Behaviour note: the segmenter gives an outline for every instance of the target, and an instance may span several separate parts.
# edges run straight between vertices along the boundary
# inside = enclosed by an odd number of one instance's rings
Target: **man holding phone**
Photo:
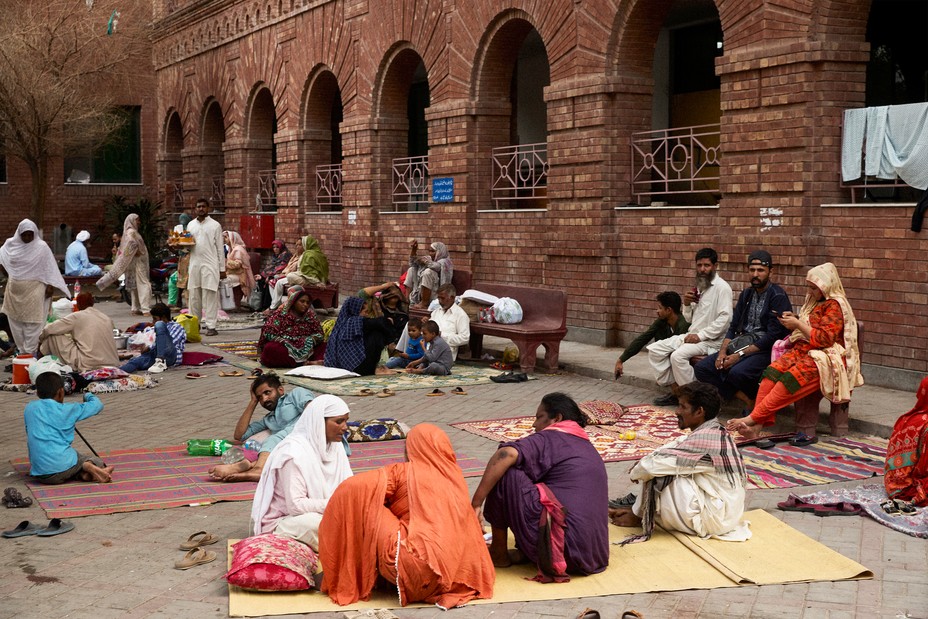
[[[781,313],[792,311],[790,300],[783,289],[769,280],[773,266],[771,254],[764,250],[755,250],[748,257],[750,284],[740,295],[734,310],[732,321],[718,353],[706,357],[695,366],[695,376],[698,381],[716,386],[724,399],[738,398],[751,408],[757,393],[760,377],[770,362],[770,351],[774,343],[787,335],[787,331],[776,317]]]

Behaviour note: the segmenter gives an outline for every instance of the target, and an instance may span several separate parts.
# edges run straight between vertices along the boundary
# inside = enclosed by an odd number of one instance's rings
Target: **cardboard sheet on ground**
[[[872,578],[872,573],[862,566],[786,525],[762,510],[754,510],[744,515],[751,523],[753,538],[743,543],[702,540],[657,530],[649,542],[621,546],[611,545],[610,567],[603,573],[585,577],[573,577],[568,584],[542,584],[525,580],[536,573],[531,566],[523,565],[498,570],[493,599],[475,600],[472,604],[530,601],[665,591]],[[229,613],[233,616],[253,616],[329,612],[373,608],[398,608],[396,593],[377,589],[369,600],[340,608],[319,592],[279,593],[254,593],[230,586]],[[619,541],[636,530],[610,527],[611,541]],[[238,540],[229,540],[230,547]]]

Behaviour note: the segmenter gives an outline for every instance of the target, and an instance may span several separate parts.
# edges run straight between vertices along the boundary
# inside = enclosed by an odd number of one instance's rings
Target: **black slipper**
[[[766,450],[771,449],[775,447],[775,442],[766,438],[762,438],[764,439],[759,439],[753,443],[753,446]]]
[[[818,442],[818,436],[810,436],[802,432],[798,432],[793,438],[789,440],[789,444],[793,446],[801,447],[808,446],[814,444]]]

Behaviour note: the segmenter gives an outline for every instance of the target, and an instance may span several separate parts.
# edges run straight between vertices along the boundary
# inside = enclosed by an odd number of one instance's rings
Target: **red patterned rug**
[[[669,410],[645,404],[623,407],[613,402],[601,401],[580,402],[580,407],[589,416],[591,424],[585,427],[592,443],[605,462],[637,460],[684,433],[679,428],[675,413]],[[454,423],[452,426],[495,441],[512,441],[531,434],[534,417],[515,417],[511,418]],[[622,438],[630,431],[636,433],[633,439]]]
[[[255,482],[223,483],[211,481],[207,475],[208,468],[218,463],[218,458],[188,456],[184,445],[150,449],[121,450],[102,454],[107,464],[115,466],[112,484],[76,482],[52,486],[34,483],[28,475],[29,463],[27,458],[12,459],[12,464],[49,518],[63,518],[210,504],[221,501],[251,501],[256,487]],[[351,467],[355,473],[403,461],[405,456],[405,439],[379,442],[352,443]],[[484,472],[485,462],[458,454],[458,462],[466,476],[479,476]]]

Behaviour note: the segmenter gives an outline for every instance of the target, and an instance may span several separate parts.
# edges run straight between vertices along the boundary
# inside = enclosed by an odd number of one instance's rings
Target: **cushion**
[[[318,560],[316,553],[308,546],[291,538],[269,534],[264,534],[241,540],[233,546],[233,558],[231,567],[224,577],[231,584],[245,589],[259,591],[295,591],[312,589],[314,583],[312,575],[316,567]]]
[[[285,372],[285,375],[309,378],[321,380],[331,380],[349,377],[356,377],[360,376],[359,374],[339,368],[328,367],[319,365],[308,365],[295,368]]]
[[[409,430],[408,426],[392,418],[378,418],[370,420],[348,421],[347,441],[352,442],[366,442],[381,441],[405,439]]]
[[[129,375],[126,371],[113,367],[104,367],[80,373],[87,381],[99,381],[125,377]]]
[[[625,412],[623,407],[619,404],[615,402],[594,400],[581,402],[578,405],[582,412],[586,413],[589,425],[615,425]]]

